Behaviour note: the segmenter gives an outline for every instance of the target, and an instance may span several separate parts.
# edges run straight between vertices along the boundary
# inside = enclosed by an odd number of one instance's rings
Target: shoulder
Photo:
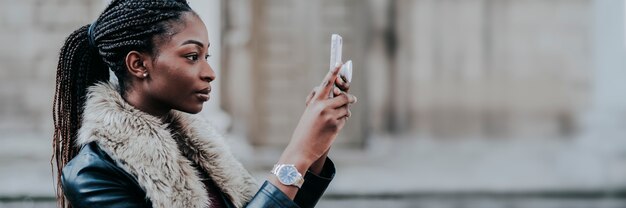
[[[69,183],[76,182],[76,178],[87,176],[94,176],[94,174],[105,174],[109,176],[117,176],[132,177],[116,165],[114,161],[102,150],[98,146],[95,142],[91,142],[82,147],[78,155],[68,162],[62,171],[62,183]]]
[[[82,207],[81,204],[106,204],[108,205],[120,203],[127,204],[141,204],[146,203],[145,198],[145,193],[138,184],[135,178],[117,166],[113,160],[103,151],[102,151],[94,141],[83,146],[79,154],[66,164],[62,171],[61,181],[64,194],[69,201],[75,206]]]

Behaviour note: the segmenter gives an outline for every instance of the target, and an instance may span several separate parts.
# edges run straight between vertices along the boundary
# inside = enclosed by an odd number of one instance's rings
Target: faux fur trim
[[[83,116],[82,126],[78,136],[78,144],[82,145],[94,141],[116,161],[117,165],[136,177],[139,184],[146,192],[154,207],[162,208],[180,207],[201,208],[210,207],[209,197],[197,171],[191,165],[192,161],[205,171],[215,183],[228,197],[236,207],[243,207],[254,195],[258,186],[251,176],[233,156],[222,137],[215,129],[196,116],[172,110],[168,117],[171,124],[137,109],[126,102],[117,91],[118,85],[110,83],[101,83],[89,88]]]

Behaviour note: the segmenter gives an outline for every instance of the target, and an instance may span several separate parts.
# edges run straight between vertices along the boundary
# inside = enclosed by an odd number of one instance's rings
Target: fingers
[[[319,87],[314,87],[314,89],[309,94],[305,100],[305,106],[308,106],[312,99],[315,95],[316,93],[319,89]]]
[[[345,84],[345,81],[342,85],[333,88],[333,97],[340,96],[342,92],[347,92],[349,89],[349,84]],[[315,87],[307,96],[305,100],[305,106],[308,106],[319,89],[319,85],[318,87]]]
[[[319,89],[319,85],[318,87],[315,87],[307,96],[305,100],[305,106],[308,106]],[[334,97],[339,96],[340,96],[342,92],[343,91],[339,89],[341,88],[335,87],[333,90]]]
[[[338,120],[350,117],[351,116],[351,112],[348,107],[344,107],[336,109],[335,114],[334,114],[336,119]]]
[[[357,100],[356,96],[348,94],[349,93],[342,92],[341,95],[335,97],[328,100],[328,106],[332,108],[339,108],[345,105],[355,103],[357,102]]]
[[[336,86],[333,90],[334,97],[341,95],[342,91],[338,88]]]
[[[335,81],[338,76],[338,73],[341,67],[341,64],[338,64],[336,67],[329,71],[321,85],[319,86],[320,88],[317,93],[313,98],[314,99],[322,100],[323,99],[327,99],[331,90],[333,90]]]
[[[346,81],[348,79],[341,75],[337,77],[335,83],[336,85],[341,91],[348,92],[350,87],[350,83]]]

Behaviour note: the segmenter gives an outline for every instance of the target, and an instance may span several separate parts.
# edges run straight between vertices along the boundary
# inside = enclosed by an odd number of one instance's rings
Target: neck
[[[136,90],[130,90],[123,94],[124,100],[134,107],[153,116],[164,119],[171,109],[165,105],[158,101],[145,95],[144,93],[141,93]]]

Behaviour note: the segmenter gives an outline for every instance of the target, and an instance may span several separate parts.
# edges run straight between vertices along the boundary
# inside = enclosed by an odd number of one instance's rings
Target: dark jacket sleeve
[[[305,175],[305,181],[303,185],[296,195],[294,200],[289,199],[283,192],[272,184],[267,181],[266,180],[256,195],[252,198],[247,207],[252,208],[299,208],[297,207],[305,208],[314,207],[322,196],[335,174],[335,167],[333,163],[330,159],[327,159],[323,168],[319,176],[307,171]]]
[[[322,196],[327,188],[334,177],[335,173],[335,167],[333,162],[328,158],[327,158],[322,169],[321,174],[317,175],[309,171],[304,176],[305,181],[301,188],[298,192],[294,199],[294,200],[301,208],[305,208],[314,207]]]
[[[126,173],[121,169],[100,157],[90,150],[85,150],[85,148],[94,148],[87,144],[80,153],[63,168],[61,181],[65,197],[70,202],[72,206],[77,208],[88,207],[92,208],[111,207],[119,208],[134,207],[151,207],[151,203],[146,199],[145,195],[138,184],[133,184],[134,180],[130,179],[131,176]]]
[[[256,194],[249,202],[246,207],[249,208],[299,208],[299,206],[282,192],[282,191],[269,182],[265,181],[258,192]]]

